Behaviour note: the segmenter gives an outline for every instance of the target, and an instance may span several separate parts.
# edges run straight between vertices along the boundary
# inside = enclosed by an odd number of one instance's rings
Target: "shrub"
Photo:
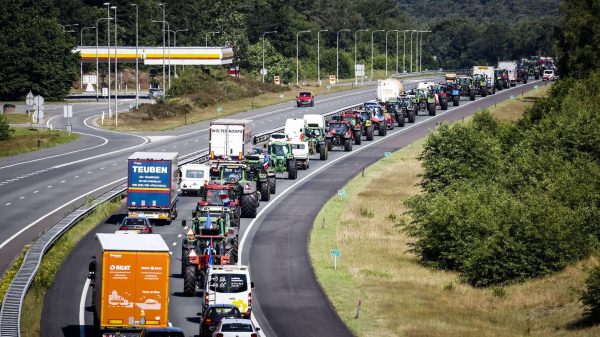
[[[0,141],[10,139],[11,136],[10,129],[8,121],[4,115],[0,113]]]
[[[586,289],[580,298],[582,302],[586,308],[588,313],[592,316],[596,316],[600,315],[600,267],[595,267],[590,273],[585,281]]]

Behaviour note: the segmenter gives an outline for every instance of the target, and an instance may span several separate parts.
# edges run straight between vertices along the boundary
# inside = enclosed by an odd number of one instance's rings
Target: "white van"
[[[181,180],[179,186],[182,194],[187,194],[191,193],[194,194],[199,195],[204,187],[204,185],[208,183],[210,179],[209,174],[210,167],[208,165],[200,164],[186,164],[181,167]]]
[[[304,141],[304,128],[305,124],[303,119],[297,118],[288,118],[286,121],[284,131],[291,140],[292,142],[297,141]]]
[[[250,278],[249,267],[242,265],[213,265],[208,267],[206,275],[206,283],[204,287],[204,295],[202,299],[203,309],[212,304],[231,304],[237,306],[241,313],[248,318],[250,317],[252,305],[252,290],[254,286]]]
[[[305,170],[309,168],[309,148],[307,142],[292,142],[292,152],[297,163],[297,167]]]

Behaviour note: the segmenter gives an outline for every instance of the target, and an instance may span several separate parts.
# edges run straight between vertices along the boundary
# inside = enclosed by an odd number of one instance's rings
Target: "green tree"
[[[273,76],[276,75],[280,76],[282,83],[290,83],[295,76],[295,67],[291,61],[291,60],[284,57],[278,52],[268,39],[265,39],[264,46],[264,51],[265,67],[268,71],[265,81],[271,83],[273,82]],[[262,41],[248,46],[247,59],[250,72],[256,79],[261,79],[260,70],[262,68],[263,46]]]
[[[581,300],[591,316],[598,317],[600,314],[600,267],[594,267],[586,279],[585,283],[586,285],[586,289],[582,295]]]

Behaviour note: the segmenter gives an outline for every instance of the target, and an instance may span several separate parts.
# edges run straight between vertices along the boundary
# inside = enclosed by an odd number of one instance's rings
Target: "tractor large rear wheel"
[[[374,129],[373,125],[368,126],[370,127],[366,127],[366,140],[368,141],[372,141],[374,137]]]
[[[448,103],[447,99],[445,99],[440,101],[440,106],[441,110],[447,110],[448,108]]]
[[[183,290],[184,295],[190,297],[194,295],[195,294],[197,278],[197,267],[194,265],[188,265],[185,270],[184,277],[184,292]]]
[[[269,177],[268,179],[269,191],[271,194],[275,194],[276,192],[276,178],[274,177]]]
[[[385,136],[387,129],[385,124],[383,121],[379,123],[378,128],[378,136]]]
[[[349,152],[352,150],[352,140],[350,139],[346,139],[344,142],[344,151]]]
[[[416,109],[410,109],[412,110],[408,110],[408,122],[410,123],[414,123],[416,118],[416,113],[417,115]]]
[[[319,150],[320,154],[320,160],[327,160],[328,156],[328,151],[327,146],[323,145],[321,145]]]
[[[270,200],[270,196],[269,183],[268,181],[260,183],[259,184],[259,188],[261,196],[261,201],[268,201]]]
[[[190,250],[187,248],[183,247],[182,250],[181,272],[183,274],[185,273],[185,269],[190,265],[189,258]]]
[[[471,101],[474,101],[476,97],[474,96],[476,95],[475,90],[469,90],[469,97]]]
[[[428,103],[427,109],[429,114],[429,116],[435,116],[436,114],[436,107],[435,103]]]
[[[287,166],[288,176],[289,179],[294,180],[297,178],[297,163],[295,159],[291,159],[293,160],[288,160]]]
[[[355,141],[355,145],[360,145],[362,141],[362,135],[360,130],[354,132]]]
[[[454,107],[459,106],[460,102],[460,96],[457,95],[452,97],[453,105]]]
[[[398,127],[404,127],[405,123],[405,111],[403,110],[401,110],[397,115],[396,117],[398,125]]]
[[[247,194],[242,196],[241,199],[241,216],[245,218],[255,218],[257,213],[258,202],[257,197],[255,193],[251,193],[253,194]]]

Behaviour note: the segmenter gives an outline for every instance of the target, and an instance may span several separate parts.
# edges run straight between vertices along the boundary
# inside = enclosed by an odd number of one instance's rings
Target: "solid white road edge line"
[[[57,212],[61,209],[70,204],[78,200],[109,186],[116,183],[127,179],[124,177],[99,187],[93,190],[79,196],[69,201],[49,212],[35,221],[24,227],[16,233],[0,244],[0,250],[13,240],[18,236],[44,219],[53,214]]]
[[[80,336],[85,337],[85,305],[86,297],[90,283],[90,279],[86,278],[82,292],[82,293],[79,306],[79,318],[80,332]]]
[[[250,223],[244,233],[240,242],[238,252],[238,256],[243,257],[243,249],[248,235],[255,224],[274,202],[305,181],[317,173],[339,161],[345,158],[381,142],[397,135],[402,134],[407,130],[429,121],[434,120],[456,110],[461,107],[467,106],[476,102],[480,102],[482,100],[490,99],[495,96],[488,96],[478,101],[471,101],[453,109],[447,110],[432,117],[410,125],[392,134],[388,137],[383,137],[376,140],[351,152],[326,163],[324,165],[313,171],[287,188],[280,194],[270,200],[264,208],[262,208],[255,218]],[[254,315],[251,316],[253,322],[256,326],[260,326]],[[520,86],[508,89],[505,92],[519,88]],[[236,264],[241,265],[241,257]],[[260,334],[265,337],[261,329]]]

